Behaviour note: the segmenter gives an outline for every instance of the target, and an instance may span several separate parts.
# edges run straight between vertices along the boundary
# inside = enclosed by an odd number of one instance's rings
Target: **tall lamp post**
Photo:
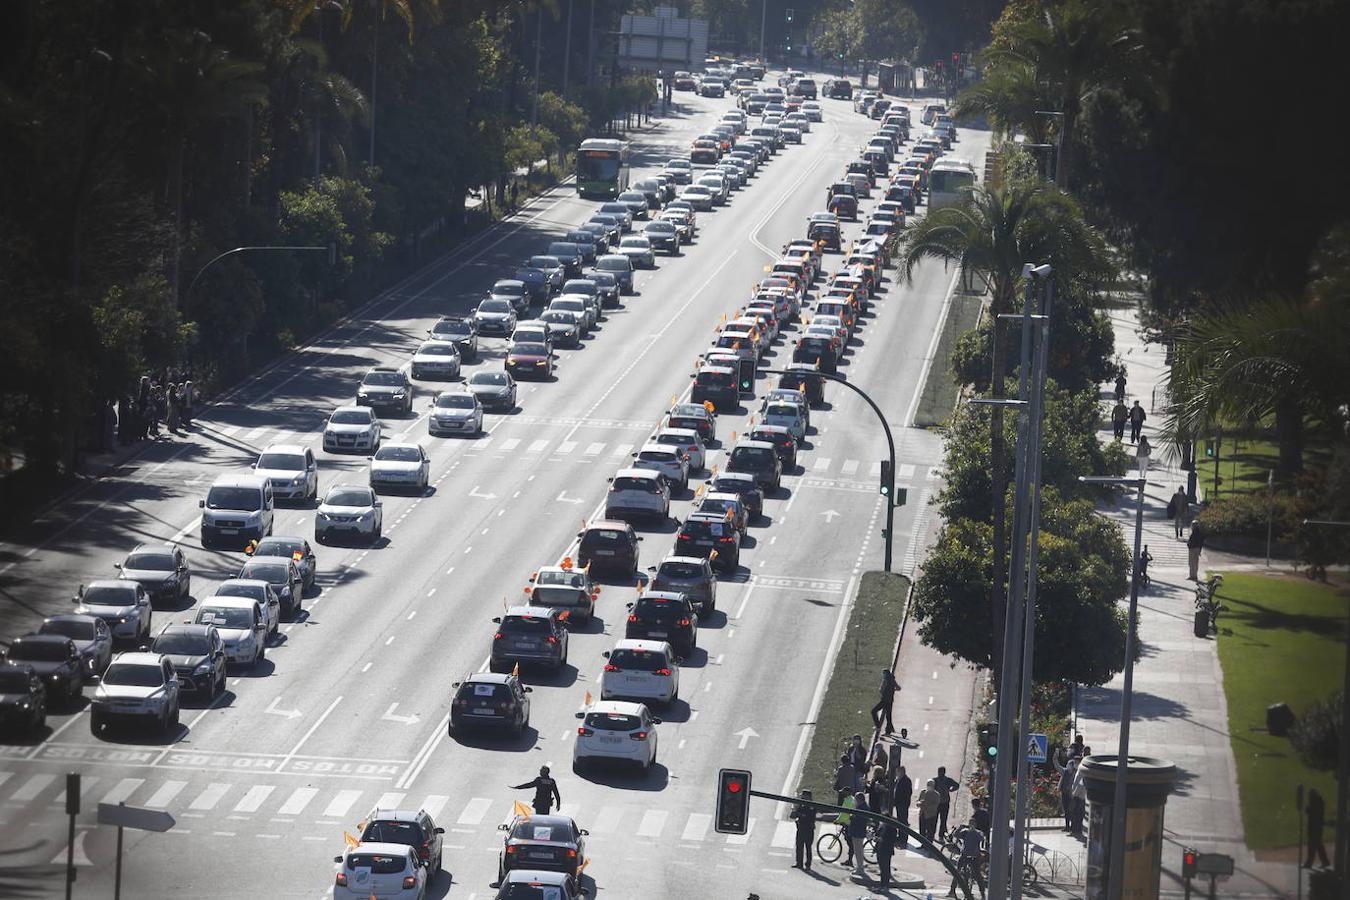
[[[1112,810],[1111,844],[1109,849],[1110,870],[1109,897],[1113,900],[1120,900],[1122,895],[1126,814],[1126,794],[1132,702],[1133,669],[1137,638],[1136,630],[1142,526],[1147,469],[1147,457],[1140,457],[1139,473],[1135,478],[1110,476],[1078,476],[1081,483],[1136,487],[1135,526],[1124,663],[1124,680],[1121,698],[1120,725]]]

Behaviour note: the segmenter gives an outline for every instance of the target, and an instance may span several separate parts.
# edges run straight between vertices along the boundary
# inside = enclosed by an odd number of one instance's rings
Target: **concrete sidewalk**
[[[1180,870],[1182,847],[1234,856],[1236,875],[1218,888],[1223,897],[1293,897],[1297,870],[1295,865],[1260,861],[1245,846],[1239,804],[1237,780],[1216,641],[1192,635],[1194,583],[1187,580],[1187,552],[1184,540],[1178,540],[1164,510],[1172,493],[1187,481],[1176,460],[1159,459],[1162,442],[1155,432],[1164,415],[1166,362],[1162,345],[1146,345],[1140,336],[1136,309],[1112,312],[1116,349],[1128,370],[1127,407],[1138,398],[1149,414],[1143,430],[1154,448],[1146,491],[1143,539],[1154,559],[1148,570],[1153,583],[1139,597],[1141,655],[1135,667],[1130,748],[1132,755],[1166,758],[1177,766],[1180,773],[1166,808],[1161,887],[1165,893],[1181,893]],[[1122,681],[1119,675],[1109,685],[1079,691],[1078,730],[1095,753],[1115,754],[1117,748]],[[1059,830],[1033,832],[1035,843],[1072,856],[1085,868],[1085,845]],[[1134,520],[1133,492],[1099,511],[1121,525],[1128,545],[1132,547]],[[1249,564],[1253,561],[1204,552],[1199,571]],[[1103,442],[1115,439],[1108,422],[1114,391],[1103,391]]]

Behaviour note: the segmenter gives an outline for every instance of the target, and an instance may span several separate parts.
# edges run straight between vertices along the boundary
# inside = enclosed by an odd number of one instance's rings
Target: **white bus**
[[[976,175],[973,165],[964,161],[949,159],[939,159],[931,168],[928,178],[928,205],[930,211],[957,203],[972,189],[976,182]]]
[[[630,176],[629,145],[621,140],[592,138],[583,141],[578,149],[576,157],[576,185],[580,197],[611,198],[628,189]]]

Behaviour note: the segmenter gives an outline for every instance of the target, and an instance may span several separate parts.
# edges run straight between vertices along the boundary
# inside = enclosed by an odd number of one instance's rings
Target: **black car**
[[[642,540],[629,523],[616,520],[601,520],[592,523],[577,535],[579,539],[577,564],[588,568],[592,576],[605,574],[630,575],[636,572],[639,562],[638,542]]]
[[[835,373],[837,369],[837,357],[833,342],[827,338],[814,336],[805,336],[798,339],[792,354],[792,362],[807,365],[827,373]]]
[[[414,810],[384,809],[378,807],[366,815],[360,839],[361,843],[385,843],[405,845],[416,849],[421,863],[429,869],[428,880],[432,879],[441,870],[443,861],[443,839],[444,829],[436,826],[431,816],[423,809]]]
[[[515,665],[542,664],[557,672],[566,666],[568,655],[568,634],[563,625],[560,612],[555,609],[533,606],[518,606],[509,608],[504,615],[492,618],[496,625],[489,662],[490,671],[496,673],[510,672]]]
[[[520,735],[530,724],[530,687],[522,685],[518,677],[512,674],[479,672],[455,683],[448,728],[449,735],[453,736],[468,728],[504,728],[513,735]]]
[[[795,467],[797,462],[798,446],[796,439],[787,427],[779,425],[754,425],[745,436],[750,441],[769,443],[774,447],[782,465],[786,467]]]
[[[716,569],[726,574],[735,572],[739,565],[740,531],[725,515],[696,513],[687,517],[679,527],[674,550],[680,556],[700,557],[709,558]]]
[[[23,728],[30,733],[38,732],[45,725],[46,709],[46,690],[42,680],[31,665],[0,662],[0,725],[5,733],[12,734]]]
[[[546,303],[553,292],[547,274],[541,269],[529,267],[522,267],[517,269],[513,280],[522,283],[525,288],[527,299],[525,303],[525,308],[534,303]],[[512,306],[519,311],[523,311],[514,301]]]
[[[736,409],[739,405],[740,395],[736,370],[721,366],[705,365],[698,372],[691,376],[694,380],[691,392],[691,401],[695,403],[711,402],[718,413]]]
[[[580,346],[580,331],[572,313],[560,310],[546,311],[540,315],[540,320],[547,323],[550,342],[556,346],[574,348]]]
[[[164,628],[155,639],[150,650],[168,658],[177,673],[182,693],[212,702],[225,691],[227,674],[224,644],[215,625],[197,624],[173,624]]]
[[[504,300],[508,302],[517,313],[524,313],[529,309],[535,294],[526,282],[518,279],[502,279],[495,282],[487,295],[489,299]]]
[[[412,410],[414,390],[409,376],[400,369],[392,367],[373,367],[364,376],[356,394],[356,404],[377,410],[398,411],[407,416]]]
[[[570,817],[559,815],[529,815],[516,817],[509,823],[503,823],[498,828],[506,833],[499,861],[498,883],[504,880],[507,873],[513,870],[536,870],[562,872],[576,880],[585,862],[585,837],[589,832],[579,828]]]
[[[726,472],[739,472],[752,475],[765,494],[778,490],[781,484],[781,463],[774,445],[765,442],[743,440],[734,446],[730,452],[726,466]]]
[[[695,604],[701,618],[705,618],[715,610],[717,582],[710,563],[706,558],[689,556],[671,556],[662,561],[659,567],[649,567],[648,571],[652,572],[647,588],[652,591],[667,591],[683,593]]]
[[[257,580],[267,582],[276,593],[280,601],[282,615],[291,618],[295,617],[301,610],[304,581],[297,564],[291,556],[281,557],[266,557],[254,554],[242,567],[235,577],[239,579]]]
[[[841,231],[836,223],[818,221],[809,223],[807,231],[807,238],[837,252],[842,252]]]
[[[851,100],[853,95],[853,87],[850,81],[843,79],[837,79],[826,82],[823,93],[825,97],[829,98],[838,99]]]
[[[692,603],[685,593],[649,590],[640,595],[635,602],[628,604],[629,613],[625,628],[624,638],[667,641],[681,657],[689,657],[697,645],[697,616]]]
[[[462,360],[467,361],[476,360],[478,355],[478,330],[475,321],[471,318],[452,316],[442,316],[428,332],[429,339],[454,342]]]
[[[753,475],[739,472],[721,472],[708,481],[709,492],[732,493],[740,496],[745,505],[749,516],[756,517],[763,515],[763,502],[764,494]]]
[[[786,367],[785,371],[780,375],[777,387],[800,391],[805,395],[809,406],[818,406],[824,402],[823,392],[825,379],[821,378],[813,366],[794,363]]]
[[[308,590],[314,587],[317,568],[317,558],[308,540],[298,537],[274,535],[263,539],[252,551],[250,555],[258,557],[290,557],[295,563],[301,574],[304,589]]]
[[[548,244],[548,255],[558,258],[564,266],[564,278],[571,278],[578,277],[581,273],[585,259],[582,249],[578,244],[568,241],[561,241]]]
[[[29,634],[14,640],[10,645],[6,654],[6,662],[30,667],[42,681],[52,701],[70,701],[79,696],[83,685],[83,675],[79,651],[72,640],[60,635]]]
[[[149,595],[152,604],[169,603],[182,603],[191,597],[191,568],[185,555],[177,545],[166,543],[147,543],[139,545],[119,564],[114,564],[120,571],[120,579],[138,582]]]

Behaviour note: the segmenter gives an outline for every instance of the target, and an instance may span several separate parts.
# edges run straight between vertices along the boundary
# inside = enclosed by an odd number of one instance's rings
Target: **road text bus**
[[[959,202],[973,187],[976,181],[975,169],[970,163],[958,160],[940,159],[931,168],[928,179],[928,202],[930,211]]]
[[[576,160],[576,182],[579,196],[612,198],[628,189],[630,176],[629,151],[627,142],[613,139],[586,139],[578,148]]]

